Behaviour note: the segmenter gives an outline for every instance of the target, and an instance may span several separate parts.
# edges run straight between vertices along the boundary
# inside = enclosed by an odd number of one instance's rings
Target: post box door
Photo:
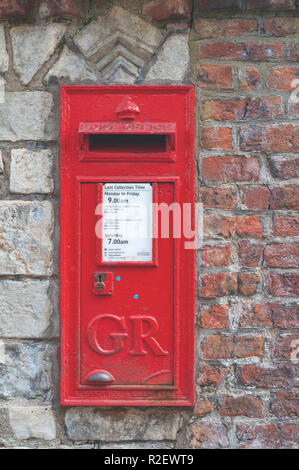
[[[113,211],[128,209],[118,215],[115,224],[119,224],[119,218],[126,214],[129,219],[123,224],[142,223],[140,211],[133,212],[138,201],[144,201],[144,208],[152,211],[152,200],[154,194],[158,204],[162,202],[170,205],[174,202],[175,192],[174,183],[161,182],[157,183],[115,182],[106,183],[82,184],[81,189],[82,236],[81,241],[82,266],[81,287],[81,351],[80,364],[81,384],[97,386],[108,385],[112,388],[122,385],[141,385],[145,386],[160,385],[174,386],[174,293],[174,260],[175,252],[174,240],[170,232],[168,238],[154,238],[150,235],[137,250],[132,253],[132,245],[140,243],[139,237],[129,239],[134,233],[115,233],[114,220],[103,218],[103,225],[108,224],[108,249],[105,236],[98,241],[95,226],[102,221],[97,219],[96,205],[108,192],[107,209]],[[153,223],[148,213],[144,213],[144,218],[149,218],[149,223]],[[106,255],[107,261],[103,261],[104,250],[109,251]],[[148,232],[152,232],[150,226]]]

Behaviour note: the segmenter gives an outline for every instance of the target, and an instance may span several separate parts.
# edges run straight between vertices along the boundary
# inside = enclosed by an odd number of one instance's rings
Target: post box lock
[[[93,284],[93,293],[96,295],[111,295],[112,293],[113,281],[113,276],[111,272],[103,272],[99,273],[94,273]]]

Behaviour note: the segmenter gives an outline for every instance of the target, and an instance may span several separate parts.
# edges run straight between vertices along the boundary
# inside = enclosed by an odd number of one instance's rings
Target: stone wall
[[[295,390],[299,383],[299,317],[298,313],[299,283],[299,208],[298,172],[299,130],[298,123],[299,105],[296,90],[299,86],[299,9],[296,0],[232,0],[114,1],[48,0],[44,1],[4,0],[0,3],[0,195],[2,200],[0,210],[0,447],[77,448],[286,448],[299,446],[299,397]],[[205,208],[205,238],[198,267],[198,300],[196,350],[196,405],[194,409],[60,407],[59,402],[59,223],[59,84],[117,84],[151,84],[194,83],[197,94],[197,129],[196,158],[198,169],[198,196]]]

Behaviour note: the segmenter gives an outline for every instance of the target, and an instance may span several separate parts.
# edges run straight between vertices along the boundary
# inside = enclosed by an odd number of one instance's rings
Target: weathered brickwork
[[[299,92],[299,9],[296,0],[149,0],[95,0],[91,1],[75,0],[5,0],[0,3],[0,71],[2,76],[0,98],[0,447],[103,448],[299,448],[299,189]],[[194,409],[60,407],[59,402],[59,221],[59,85],[64,84],[195,84],[197,98],[196,149],[198,199],[204,206],[204,240],[198,254],[198,270],[196,336],[196,401]]]
[[[189,429],[189,444],[195,448],[210,447],[212,439],[209,424],[213,425],[217,440],[212,447],[269,448],[286,448],[298,446],[298,398],[295,391],[299,384],[298,369],[298,290],[298,213],[299,205],[298,178],[299,125],[294,112],[296,105],[295,90],[299,83],[299,69],[295,60],[290,58],[290,50],[294,50],[298,32],[298,18],[281,13],[279,17],[263,16],[261,9],[274,9],[295,10],[294,2],[247,1],[248,14],[243,2],[199,2],[191,39],[192,77],[198,88],[199,116],[199,197],[205,208],[204,245],[201,250],[199,337],[201,348],[196,419]],[[243,11],[238,18],[201,17],[200,12],[215,8],[221,3],[221,8]],[[231,442],[224,442],[230,436]]]

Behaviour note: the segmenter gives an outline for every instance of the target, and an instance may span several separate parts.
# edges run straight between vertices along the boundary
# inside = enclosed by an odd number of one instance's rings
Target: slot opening
[[[88,142],[88,149],[90,152],[109,153],[126,153],[141,154],[166,153],[170,148],[170,135],[162,134],[90,134],[87,136]]]

